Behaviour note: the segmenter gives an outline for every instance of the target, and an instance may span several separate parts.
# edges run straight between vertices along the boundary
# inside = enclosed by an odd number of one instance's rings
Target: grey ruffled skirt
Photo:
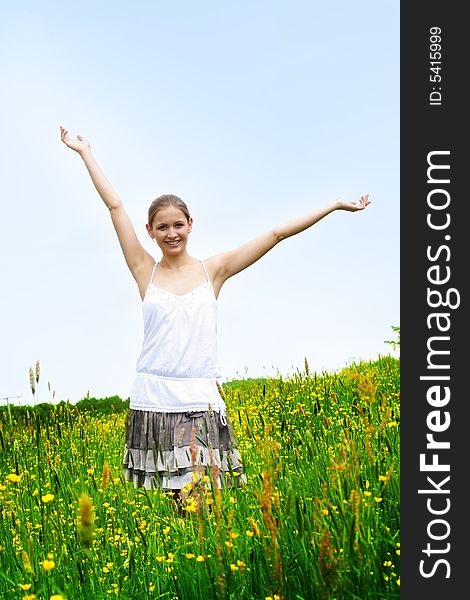
[[[123,466],[125,480],[133,482],[135,487],[144,487],[148,489],[178,490],[191,483],[203,474],[209,476],[210,480],[219,487],[226,487],[246,482],[246,478],[243,472],[243,466],[236,439],[229,419],[214,411],[164,413],[129,409],[126,421],[126,439],[124,451]]]

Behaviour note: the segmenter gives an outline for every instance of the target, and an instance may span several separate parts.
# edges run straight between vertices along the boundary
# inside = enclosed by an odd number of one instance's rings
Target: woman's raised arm
[[[68,130],[60,126],[61,141],[80,155],[87,169],[95,187],[110,212],[111,218],[115,229],[127,264],[137,282],[146,263],[154,261],[139,242],[133,226],[119,197],[97,163],[91,151],[89,142],[79,134],[76,139],[69,136]]]
[[[210,259],[214,283],[217,293],[226,279],[250,266],[275,246],[279,242],[309,228],[329,214],[337,210],[342,210],[353,212],[364,210],[370,202],[368,195],[363,195],[357,203],[341,200],[337,200],[321,208],[289,221],[277,227],[230,251],[215,256]]]

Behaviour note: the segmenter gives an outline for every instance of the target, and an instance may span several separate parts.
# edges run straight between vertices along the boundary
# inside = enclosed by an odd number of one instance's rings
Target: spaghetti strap
[[[205,265],[204,261],[200,260],[201,263],[203,267],[207,281],[210,282],[210,279]]]
[[[151,277],[149,282],[149,286],[152,282],[153,283],[154,276],[156,268],[159,263],[157,262],[155,262],[155,264],[153,268]]]

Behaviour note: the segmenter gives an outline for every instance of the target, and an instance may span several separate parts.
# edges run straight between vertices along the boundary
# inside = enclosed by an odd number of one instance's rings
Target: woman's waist
[[[177,377],[137,371],[131,391],[131,407],[150,410],[165,411],[198,410],[207,410],[211,409],[225,414],[225,403],[220,391],[220,385],[216,377]]]
[[[221,387],[217,377],[178,377],[166,375],[161,375],[137,370],[132,388],[132,395],[142,397],[153,399],[154,401],[167,403],[173,400],[180,402],[186,402],[190,399],[197,399],[203,402],[218,403],[222,398],[220,391]]]

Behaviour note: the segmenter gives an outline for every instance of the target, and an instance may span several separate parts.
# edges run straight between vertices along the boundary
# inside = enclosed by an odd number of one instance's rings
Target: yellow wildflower
[[[195,558],[195,555],[191,553],[186,553],[185,555],[187,559],[190,559]]]
[[[65,598],[60,594],[54,594],[50,596],[50,600],[65,600]]]
[[[47,494],[42,496],[41,498],[44,503],[48,503],[52,501],[54,499],[54,495],[50,493]]]
[[[260,534],[258,526],[256,521],[252,517],[248,517],[248,520],[250,524],[255,535],[259,535]]]
[[[36,595],[34,594],[28,594],[30,595],[23,596],[23,599],[21,600],[34,600],[36,599]]]
[[[382,502],[383,498],[379,497],[374,497],[374,500],[378,503]]]
[[[50,571],[55,567],[55,563],[54,560],[45,559],[41,564],[44,570],[46,571]]]
[[[27,583],[29,584],[18,584],[20,588],[24,591],[26,591],[30,589],[32,585],[33,584]]]
[[[234,571],[238,570],[238,566],[232,563],[230,564],[230,568],[233,572]]]
[[[197,555],[196,561],[199,562],[203,562],[205,560],[204,556],[200,555],[198,557]]]
[[[10,473],[12,474],[7,475],[6,479],[14,483],[18,483],[21,479],[22,476],[15,473]]]

